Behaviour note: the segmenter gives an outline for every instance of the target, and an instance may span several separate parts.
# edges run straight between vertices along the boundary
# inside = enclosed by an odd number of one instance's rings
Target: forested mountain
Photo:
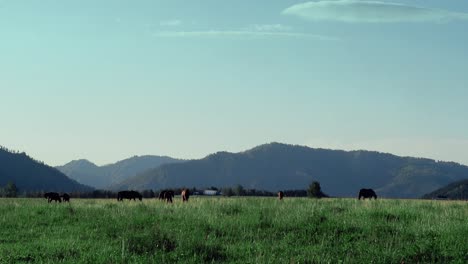
[[[149,169],[155,168],[163,164],[182,162],[179,160],[164,156],[153,156],[147,155],[145,156],[137,156],[117,162],[116,163],[103,166],[98,166],[87,160],[78,160],[72,161],[62,166],[56,167],[58,169],[69,177],[83,184],[89,185],[101,189],[106,188],[113,184],[120,182],[130,177],[143,172]]]
[[[54,191],[61,192],[84,191],[92,191],[91,187],[83,185],[71,179],[56,169],[33,159],[24,153],[17,153],[9,151],[4,148],[0,148],[0,186],[4,186],[10,182],[15,184],[18,187],[19,193],[26,191]]]
[[[460,181],[455,182],[443,187],[423,196],[424,199],[429,199],[446,198],[452,200],[468,200],[468,176],[467,179]]]
[[[203,159],[193,160],[178,164],[167,164],[151,170],[112,186],[113,189],[158,189],[174,187],[194,187],[201,188],[211,186],[224,187],[240,184],[247,188],[252,188],[275,191],[289,189],[305,189],[312,180],[319,181],[324,192],[333,196],[343,196],[352,197],[356,196],[360,188],[372,188],[376,190],[379,196],[390,197],[415,198],[455,181],[468,177],[468,167],[453,162],[438,162],[430,159],[403,157],[382,153],[366,151],[346,151],[319,149],[275,143],[260,146],[244,152],[236,153],[220,152],[210,155]]]

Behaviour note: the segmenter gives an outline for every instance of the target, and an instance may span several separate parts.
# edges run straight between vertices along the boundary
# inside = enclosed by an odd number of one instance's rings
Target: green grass
[[[147,199],[142,202],[106,200],[83,200],[73,199],[70,204],[47,204],[46,199],[0,199],[0,263],[218,263],[222,262],[239,263],[402,263],[468,263],[468,202],[403,200],[358,201],[354,199],[327,199],[287,198],[281,202],[273,198],[191,198],[189,203],[183,204],[178,198],[174,204],[166,204],[154,199]]]

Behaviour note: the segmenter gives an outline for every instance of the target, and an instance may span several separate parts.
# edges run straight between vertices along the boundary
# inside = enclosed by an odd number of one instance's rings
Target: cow
[[[69,202],[70,200],[70,195],[66,193],[65,193],[61,196],[64,202]]]
[[[167,203],[171,203],[173,202],[174,192],[175,191],[169,190],[167,192],[166,190],[164,197]]]
[[[117,200],[119,201],[123,201],[123,199],[127,199],[136,201],[137,197],[141,202],[142,200],[142,196],[139,192],[133,191],[120,191],[119,193],[118,191]]]
[[[359,192],[359,196],[358,199],[360,200],[362,196],[363,199],[367,199],[365,198],[373,199],[371,198],[377,199],[377,196],[374,190],[372,189],[361,189]]]
[[[168,202],[166,203],[171,203],[173,202],[174,192],[175,191],[169,190],[164,190],[162,191],[161,191],[158,198],[161,200]]]
[[[279,200],[282,200],[284,196],[284,195],[283,191],[279,191],[277,194]]]
[[[44,198],[47,198],[48,199],[48,203],[51,203],[53,201],[61,203],[62,201],[59,194],[55,192],[49,192],[44,194]]]
[[[181,193],[182,201],[184,202],[188,202],[190,194],[190,191],[187,189],[183,189]]]
[[[158,198],[160,200],[164,200],[165,198],[165,192],[167,191],[164,190],[160,192]]]

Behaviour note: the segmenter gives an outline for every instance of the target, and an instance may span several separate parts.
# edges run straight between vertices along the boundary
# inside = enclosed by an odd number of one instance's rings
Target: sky
[[[137,155],[154,154],[188,159],[200,158],[217,151],[242,151],[264,143],[279,142],[322,148],[353,150],[364,149],[468,164],[468,0],[319,1],[267,0],[202,0],[198,1],[176,0],[0,0],[0,145],[25,153],[54,167],[82,157],[101,165]]]

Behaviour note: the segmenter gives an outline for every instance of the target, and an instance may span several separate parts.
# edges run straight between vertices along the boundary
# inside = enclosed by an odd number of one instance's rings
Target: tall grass
[[[46,199],[0,199],[0,263],[154,263],[218,263],[222,262],[241,263],[402,263],[468,263],[468,202],[404,200],[358,201],[354,199],[323,199],[291,198],[280,201],[273,198],[195,198],[184,204],[178,200],[173,204],[166,204],[154,199],[141,202],[118,202],[114,200],[72,200],[70,204],[47,204]]]

